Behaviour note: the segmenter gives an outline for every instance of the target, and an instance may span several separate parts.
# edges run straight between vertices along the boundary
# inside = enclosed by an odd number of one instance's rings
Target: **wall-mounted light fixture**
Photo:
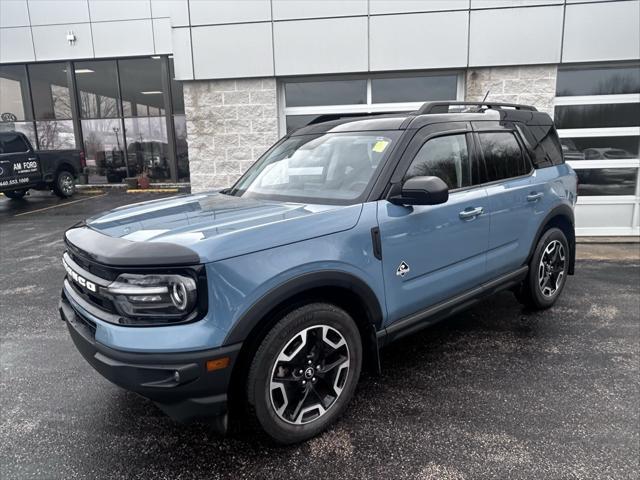
[[[72,46],[74,45],[76,41],[76,37],[75,33],[71,30],[69,30],[66,35],[66,39],[70,46]]]

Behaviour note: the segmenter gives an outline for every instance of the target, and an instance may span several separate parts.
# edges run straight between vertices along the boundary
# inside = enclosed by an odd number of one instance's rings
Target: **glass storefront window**
[[[174,63],[173,58],[169,57],[169,66],[171,86],[173,113],[177,115],[185,113],[184,106],[184,99],[182,82],[176,80],[175,78]]]
[[[72,149],[76,148],[73,120],[55,120],[51,121],[36,121],[36,127],[40,150]]]
[[[167,181],[173,179],[189,182],[188,151],[182,85],[173,79],[173,60],[165,56],[116,60],[102,60],[57,62],[0,66],[0,131],[18,131],[24,133],[37,149],[84,148],[87,166],[88,183],[120,183],[127,177],[146,172],[153,181]],[[165,103],[170,84],[175,117],[169,120],[166,115],[169,105]],[[169,145],[167,127],[174,130],[176,142]]]
[[[9,65],[5,66],[0,66],[0,122],[4,123],[24,121],[32,119],[31,106],[29,95],[26,70],[24,65]]]
[[[595,128],[618,127],[637,126],[640,122],[640,103],[614,103],[610,104],[570,105],[555,106],[554,120],[557,128]]]
[[[36,146],[35,128],[33,122],[0,122],[0,131],[16,131],[24,134],[29,140],[31,144],[34,148],[38,148]]]
[[[81,121],[89,183],[103,183],[105,180],[110,183],[121,183],[128,175],[124,152],[124,142],[121,119],[92,119]]]
[[[360,79],[358,80],[337,80],[285,82],[285,94],[287,107],[306,106],[333,105],[348,104],[366,104],[367,83],[366,79]]]
[[[443,100],[455,100],[457,96],[457,75],[434,75],[432,76],[400,77],[386,78],[374,78],[371,80],[372,86],[372,103],[420,102]]]
[[[125,118],[125,128],[127,144],[127,156],[130,173],[134,176],[146,173],[152,181],[165,181],[171,179],[171,174],[169,162],[169,148],[166,129],[166,117],[149,117],[145,118]]]
[[[189,164],[188,149],[187,136],[186,119],[185,115],[174,115],[174,124],[177,158],[177,173],[179,181],[189,181]]]
[[[635,195],[638,172],[638,168],[613,168],[611,169],[580,169],[576,170],[579,182],[578,187],[578,196],[597,196],[620,195]]]
[[[640,65],[635,64],[626,66],[614,67],[587,67],[573,68],[569,67],[558,70],[556,96],[575,96],[598,95],[621,94],[636,93],[640,91]]]
[[[116,61],[93,61],[89,62],[75,62],[74,68],[78,97],[81,118],[114,118],[121,115],[119,107],[118,94],[118,82],[116,65]]]
[[[53,120],[72,119],[72,114],[70,91],[67,80],[67,63],[59,62],[61,63],[39,64],[29,65],[29,71],[32,95],[36,120]]]
[[[126,104],[124,111],[124,117],[139,117],[165,114],[164,97],[164,89],[162,79],[162,66],[161,59],[147,58],[143,59],[118,60],[122,99]]]
[[[28,66],[31,90],[36,123],[36,127],[39,144],[39,148],[45,150],[76,148],[74,129],[72,118],[71,94],[67,79],[67,63],[59,62],[60,63],[34,64]]]

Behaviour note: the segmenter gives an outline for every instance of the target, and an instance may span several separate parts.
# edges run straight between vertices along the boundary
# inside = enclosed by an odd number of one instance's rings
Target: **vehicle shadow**
[[[233,477],[238,471],[238,465],[252,465],[265,471],[279,468],[294,456],[312,456],[325,449],[341,451],[353,444],[375,444],[377,434],[387,436],[391,428],[401,438],[403,423],[423,421],[423,428],[441,428],[445,418],[434,414],[433,405],[449,401],[458,393],[478,388],[477,380],[468,381],[475,376],[474,366],[482,366],[476,375],[486,375],[486,364],[496,362],[490,357],[524,351],[542,335],[548,335],[549,324],[541,324],[539,314],[524,311],[510,292],[504,292],[448,319],[392,344],[382,351],[382,375],[364,373],[352,403],[343,417],[328,432],[303,444],[286,447],[278,447],[252,429],[236,428],[226,438],[216,434],[205,424],[181,425],[168,418],[152,402],[119,389],[111,405],[104,405],[107,423],[102,425],[104,435],[128,438],[128,443],[145,454],[131,456],[127,459],[141,469],[176,478],[185,468],[192,472],[204,469],[217,475]],[[474,397],[462,395],[456,401],[456,411],[473,410]]]

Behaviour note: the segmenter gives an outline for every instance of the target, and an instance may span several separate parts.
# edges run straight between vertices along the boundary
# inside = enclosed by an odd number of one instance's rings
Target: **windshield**
[[[306,135],[290,137],[279,144],[253,165],[228,193],[230,195],[306,203],[319,203],[342,204],[356,203],[363,200],[369,186],[375,178],[375,173],[385,157],[390,153],[392,143],[400,136],[400,131],[385,131],[383,132],[359,132],[329,133],[318,135]]]

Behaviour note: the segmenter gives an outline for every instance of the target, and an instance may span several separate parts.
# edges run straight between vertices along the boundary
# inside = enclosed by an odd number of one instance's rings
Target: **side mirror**
[[[400,205],[435,205],[447,202],[449,193],[447,184],[441,179],[433,176],[420,176],[411,178],[404,182],[399,195],[392,195],[388,201]]]

